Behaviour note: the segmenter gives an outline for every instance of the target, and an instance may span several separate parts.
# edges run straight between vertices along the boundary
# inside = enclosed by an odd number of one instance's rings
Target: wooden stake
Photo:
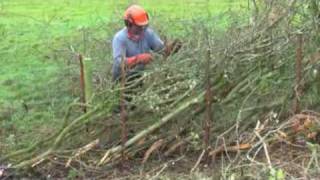
[[[303,34],[301,33],[299,33],[297,37],[297,41],[296,58],[296,75],[294,91],[295,92],[295,96],[293,104],[293,112],[296,114],[300,112],[300,100],[302,93],[301,85],[302,75],[302,58],[303,51],[302,53],[303,45]]]
[[[128,135],[127,124],[126,126],[127,118],[127,114],[125,98],[125,93],[126,75],[126,69],[125,58],[125,54],[123,53],[122,52],[121,70],[121,80],[120,84],[121,88],[120,95],[120,117],[122,133],[121,134],[121,138],[122,146],[124,146],[126,144]],[[122,153],[122,157],[123,163],[125,159],[123,151]]]
[[[85,97],[85,101],[86,103],[90,103],[92,96],[93,92],[92,94],[92,62],[91,58],[85,57],[83,62],[84,72],[84,80],[85,94],[84,92]]]
[[[210,49],[208,49],[207,52],[206,78],[206,91],[205,95],[206,113],[206,117],[204,123],[204,140],[203,138],[204,144],[204,149],[207,150],[209,146],[210,136],[210,129],[212,118],[212,112],[211,108],[212,102],[212,92],[210,80],[210,60],[211,56],[210,53]]]
[[[81,92],[80,99],[81,103],[86,104],[85,95],[85,88],[84,73],[83,57],[81,54],[78,54],[78,58],[80,65],[80,86]],[[86,106],[83,106],[82,108],[84,113],[86,113],[87,109],[86,111]]]

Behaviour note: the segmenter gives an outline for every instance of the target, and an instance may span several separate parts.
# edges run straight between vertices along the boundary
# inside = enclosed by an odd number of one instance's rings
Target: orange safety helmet
[[[128,7],[124,14],[124,18],[126,26],[130,26],[132,24],[140,26],[144,26],[148,24],[149,19],[148,14],[141,6],[137,5],[132,5]]]

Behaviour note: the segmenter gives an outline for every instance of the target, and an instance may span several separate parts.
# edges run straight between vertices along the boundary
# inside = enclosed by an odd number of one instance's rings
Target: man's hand
[[[132,68],[133,67],[139,63],[147,64],[151,62],[153,58],[152,54],[148,53],[141,53],[143,54],[138,54],[138,55],[127,58],[127,64],[129,68]]]
[[[179,40],[177,39],[172,42],[165,42],[165,48],[164,53],[165,57],[167,57],[178,52],[181,48],[182,46],[182,42]]]
[[[147,64],[151,62],[153,58],[153,56],[149,53],[142,53],[144,54],[140,54],[136,55],[137,61],[140,63]]]

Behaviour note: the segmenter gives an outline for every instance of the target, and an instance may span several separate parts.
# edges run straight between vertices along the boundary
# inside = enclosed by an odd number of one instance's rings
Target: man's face
[[[143,26],[133,25],[130,27],[130,32],[134,35],[141,36],[146,28],[147,28],[148,25]]]

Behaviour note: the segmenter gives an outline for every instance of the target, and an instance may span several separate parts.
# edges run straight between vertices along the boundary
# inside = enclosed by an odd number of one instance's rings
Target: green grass
[[[81,37],[82,28],[97,29],[96,35],[102,41],[111,40],[116,27],[108,27],[108,22],[113,22],[118,28],[122,26],[121,16],[129,1],[83,0],[0,0],[0,88],[0,126],[6,130],[0,131],[0,142],[24,145],[33,140],[38,135],[49,133],[59,125],[65,108],[75,97],[70,91],[70,85],[70,77],[65,77],[78,70],[69,70],[65,63],[67,56],[59,51],[68,49],[71,44],[80,49],[79,40],[75,39]],[[231,8],[246,8],[246,1],[200,0],[141,0],[138,2],[150,12],[151,20],[162,22],[172,19],[189,20],[195,17],[207,16],[209,12],[214,14],[225,11]],[[179,34],[183,29],[175,28],[167,23],[164,27],[166,33]],[[106,50],[105,58],[100,61],[106,61],[111,57],[110,50]]]

